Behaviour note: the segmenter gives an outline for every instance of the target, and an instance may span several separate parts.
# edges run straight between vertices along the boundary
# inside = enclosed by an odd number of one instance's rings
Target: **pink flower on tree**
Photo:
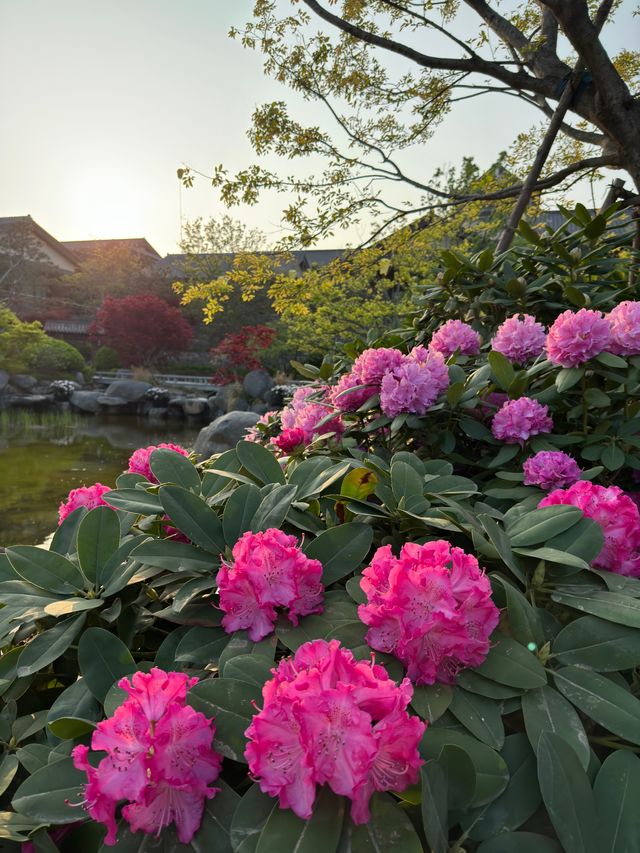
[[[212,721],[185,704],[187,689],[198,681],[181,673],[164,671],[155,667],[148,673],[135,673],[131,680],[124,678],[117,685],[130,695],[109,719],[99,722],[92,735],[91,749],[106,753],[96,768],[89,761],[90,748],[83,745],[76,746],[72,753],[74,765],[87,774],[84,805],[91,818],[107,827],[106,844],[113,847],[117,842],[116,807],[121,800],[128,801],[121,812],[134,832],[138,830],[157,836],[168,824],[175,823],[179,840],[184,844],[189,844],[201,824],[205,800],[214,797],[218,789],[209,786],[219,775],[223,757],[211,748],[215,727]]]
[[[398,366],[385,374],[382,379],[380,397],[382,411],[389,417],[394,417],[400,413],[413,413],[423,416],[449,384],[448,369],[440,352],[429,352],[423,347],[418,347]]]
[[[489,637],[499,620],[499,611],[492,602],[490,584],[474,557],[442,540],[424,544],[408,543],[403,546],[399,557],[394,556],[389,545],[378,548],[370,565],[364,570],[361,587],[367,597],[367,603],[359,606],[359,617],[369,628],[366,638],[369,645],[376,650],[395,655],[407,668],[407,675],[415,684],[432,684],[436,681],[453,684],[459,670],[464,667],[481,665],[489,650]]]
[[[429,344],[429,349],[441,353],[447,359],[458,351],[462,355],[477,355],[480,351],[481,339],[478,333],[469,325],[457,319],[451,319],[442,325],[433,335]]]
[[[90,510],[100,506],[110,506],[102,497],[106,492],[111,491],[111,488],[100,483],[97,483],[89,487],[81,487],[70,491],[66,502],[61,503],[59,507],[59,525],[63,522],[67,516],[80,507],[85,507]]]
[[[577,312],[567,310],[558,316],[552,325],[547,336],[546,347],[548,359],[553,363],[565,368],[577,367],[610,347],[611,341],[611,331],[609,323],[599,311],[582,308]]]
[[[171,450],[185,457],[189,455],[188,451],[178,445],[170,443],[161,443],[159,444],[137,449],[132,455],[129,460],[128,472],[140,474],[152,483],[158,483],[157,479],[151,470],[150,465],[150,459],[151,455],[155,450],[162,449]]]
[[[504,403],[492,419],[491,430],[494,437],[509,444],[523,444],[531,437],[538,434],[551,432],[553,425],[552,419],[548,414],[548,407],[531,398],[523,397],[516,400],[510,400]]]
[[[369,800],[374,791],[401,791],[417,781],[421,760],[417,747],[426,726],[421,720],[408,714],[406,709],[414,693],[407,678],[397,685],[382,666],[355,660],[351,652],[340,647],[339,641],[314,640],[299,647],[292,659],[283,659],[263,688],[263,709],[254,716],[246,734],[249,741],[245,753],[252,776],[256,777],[263,792],[280,799],[280,808],[291,808],[302,820],[312,817],[317,785],[326,784],[337,794],[349,797],[352,801],[351,817],[355,824],[365,824],[370,819]]]
[[[588,481],[578,481],[566,490],[559,489],[552,492],[539,503],[539,507],[558,505],[572,505],[581,509],[585,516],[597,522],[602,529],[604,537],[604,546],[593,562],[593,566],[627,576],[640,577],[640,513],[634,501],[616,486],[605,487],[594,484]]]
[[[567,487],[579,480],[582,472],[575,460],[566,453],[559,451],[541,451],[524,461],[523,468],[525,485],[536,485],[547,491],[554,489]]]
[[[233,565],[223,563],[217,577],[220,608],[225,612],[221,625],[228,632],[246,629],[251,640],[258,642],[273,631],[278,607],[285,608],[291,624],[298,625],[298,617],[321,612],[324,592],[321,563],[304,555],[295,536],[290,536],[275,528],[271,528],[266,531],[257,533],[246,532],[233,547]]]
[[[623,301],[612,310],[606,317],[610,326],[612,342],[609,348],[611,352],[624,356],[640,355],[640,301]]]
[[[537,357],[544,351],[546,338],[545,327],[532,316],[527,314],[513,316],[504,321],[497,331],[491,342],[492,349],[504,355],[509,361],[519,364],[523,364]]]

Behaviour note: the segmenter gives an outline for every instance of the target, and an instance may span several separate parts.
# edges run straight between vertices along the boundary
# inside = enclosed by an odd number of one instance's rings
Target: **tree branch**
[[[578,141],[586,144],[602,146],[607,138],[603,135],[595,132],[585,131],[563,122],[560,126],[560,130],[566,135]],[[554,111],[549,105],[543,97],[539,96],[535,99],[526,99],[531,103],[538,107],[547,117],[552,118]]]

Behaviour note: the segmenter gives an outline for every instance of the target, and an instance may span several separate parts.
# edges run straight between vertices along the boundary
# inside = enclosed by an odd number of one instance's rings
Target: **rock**
[[[267,371],[263,369],[256,369],[248,372],[245,376],[243,382],[243,388],[247,396],[251,399],[264,399],[265,395],[274,385],[274,381]]]
[[[70,398],[70,402],[73,407],[83,412],[96,413],[99,408],[99,398],[103,396],[100,391],[75,391]]]
[[[184,405],[187,398],[184,396],[176,396],[169,399],[168,404],[169,413],[175,415],[184,416]]]
[[[9,381],[9,374],[5,371],[0,369],[0,392],[4,391],[8,385]]]
[[[207,398],[201,397],[192,397],[190,398],[186,398],[183,405],[183,409],[186,415],[191,416],[197,416],[202,414],[206,411],[208,411],[208,402]]]
[[[126,403],[130,403],[137,402],[143,398],[148,390],[152,387],[149,383],[145,382],[127,379],[121,379],[113,382],[109,385],[102,396],[109,398],[116,398]]]
[[[289,384],[291,385],[275,385],[267,392],[264,398],[265,402],[273,408],[282,408],[291,398],[299,386],[299,385]]]
[[[224,395],[217,393],[208,397],[207,400],[208,407],[211,420],[212,420],[226,413],[226,409]]]
[[[12,406],[22,408],[40,409],[48,407],[53,401],[52,395],[38,394],[34,394],[30,395],[26,395],[14,396],[12,399]]]
[[[28,392],[33,390],[38,384],[38,382],[36,378],[32,376],[23,374],[12,374],[10,378],[10,383],[15,389]]]
[[[83,386],[85,383],[85,378],[83,373],[79,371],[75,374],[75,380],[78,385]]]
[[[258,416],[255,412],[233,411],[218,418],[201,430],[195,442],[194,451],[199,458],[205,459],[216,453],[220,453],[233,448],[243,437],[246,429],[254,425],[258,421]]]
[[[155,420],[167,418],[168,410],[166,407],[156,406],[152,406],[147,409],[146,415],[149,419],[153,419]]]
[[[270,410],[268,405],[265,403],[254,403],[251,407],[251,411],[256,413],[259,415],[264,415]]]
[[[241,411],[246,412],[251,410],[251,406],[247,400],[243,398],[236,398],[233,403],[233,406],[230,410],[230,412],[237,411]]]

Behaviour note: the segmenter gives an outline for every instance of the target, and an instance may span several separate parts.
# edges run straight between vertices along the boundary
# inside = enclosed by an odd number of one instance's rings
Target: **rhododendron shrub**
[[[459,320],[454,319],[446,322],[434,333],[429,344],[429,349],[438,352],[447,358],[453,355],[457,352],[462,355],[476,355],[480,352],[481,339],[479,334],[469,325]]]
[[[548,357],[551,362],[566,368],[579,366],[610,347],[612,341],[610,324],[600,312],[581,308],[577,313],[567,310],[560,315],[552,325],[547,336],[546,347]]]
[[[525,485],[537,485],[546,490],[550,490],[567,487],[579,480],[582,472],[574,459],[563,451],[541,451],[525,461],[523,467]]]
[[[122,800],[127,803],[122,809],[122,816],[133,830],[158,837],[166,827],[174,822],[180,843],[188,844],[199,829],[206,800],[214,797],[218,789],[210,785],[219,775],[223,757],[211,747],[216,728],[212,721],[185,704],[187,688],[198,682],[198,678],[191,679],[182,673],[164,671],[155,667],[148,673],[135,673],[131,680],[124,678],[117,685],[130,696],[108,719],[98,723],[91,737],[91,748],[80,744],[73,749],[73,764],[88,775],[83,806],[93,819],[105,825],[107,832],[105,843],[110,846],[117,845],[116,807]],[[92,750],[105,755],[95,768],[88,760]]]
[[[510,444],[518,443],[522,445],[533,436],[550,432],[553,428],[553,420],[548,414],[548,407],[528,397],[522,397],[516,400],[510,400],[504,403],[494,416],[491,423],[491,430],[495,438]]]
[[[359,616],[368,627],[367,641],[373,649],[395,655],[405,664],[409,678],[417,684],[432,684],[436,681],[453,684],[461,667],[481,665],[490,648],[489,638],[498,623],[499,612],[491,599],[491,588],[475,557],[443,540],[423,544],[405,543],[396,559],[389,545],[377,549],[371,564],[364,570],[361,585],[368,602],[359,607]]]
[[[292,658],[282,660],[262,689],[263,707],[254,717],[246,733],[249,741],[245,752],[250,771],[264,792],[279,799],[281,808],[291,808],[300,818],[309,819],[312,815],[317,786],[326,784],[336,793],[352,800],[351,815],[354,824],[366,823],[370,817],[369,802],[374,791],[402,791],[416,782],[422,761],[417,748],[426,724],[406,711],[413,693],[408,678],[396,684],[382,666],[354,659],[350,651],[341,648],[338,641],[317,640],[301,645]]]
[[[284,608],[291,623],[297,626],[299,617],[322,611],[323,587],[321,582],[322,565],[318,560],[306,558],[294,536],[289,536],[276,529],[269,529],[263,532],[244,534],[233,547],[233,564],[223,563],[218,574],[219,605],[225,614],[221,622],[227,632],[246,629],[251,640],[257,642],[273,631],[278,608]]]
[[[103,495],[111,488],[100,483],[87,487],[81,487],[70,491],[66,501],[60,504],[58,512],[60,525],[72,512],[81,507],[84,507],[89,510],[101,506],[108,506],[107,502],[103,499]]]
[[[531,315],[525,314],[513,316],[504,321],[497,331],[491,342],[492,349],[502,354],[512,362],[520,364],[524,364],[542,354],[545,348],[546,336],[544,326]]]
[[[160,449],[170,450],[182,456],[188,456],[188,451],[181,446],[171,443],[161,443],[159,444],[137,449],[130,457],[128,465],[128,472],[140,474],[152,483],[159,482],[151,470],[150,459],[153,452]]]

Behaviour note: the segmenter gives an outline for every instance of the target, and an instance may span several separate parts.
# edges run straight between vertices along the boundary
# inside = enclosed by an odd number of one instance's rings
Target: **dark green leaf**
[[[552,593],[552,600],[558,603],[567,605],[577,610],[588,613],[619,624],[636,628],[640,628],[640,600],[630,598],[628,595],[602,590],[594,590],[587,594],[575,593],[567,591],[556,591]]]
[[[598,853],[596,809],[595,799],[587,776],[571,746],[561,736],[545,731],[540,737],[537,750],[538,764],[538,776],[543,799],[548,813],[561,843],[566,853]]]
[[[225,545],[221,521],[212,509],[207,505],[203,499],[179,486],[161,486],[159,493],[163,508],[178,529],[182,532],[195,544],[216,555],[224,551]]]
[[[403,461],[393,461],[391,465],[391,485],[394,496],[398,502],[403,498],[418,497],[422,498],[424,489],[424,478],[416,471],[414,467]]]
[[[312,540],[304,549],[307,557],[319,560],[323,566],[322,582],[326,587],[350,574],[360,565],[367,555],[373,539],[373,530],[369,525],[355,522],[341,525],[328,529]]]
[[[529,832],[504,832],[482,843],[478,848],[477,853],[562,853],[562,848],[553,838]]]
[[[61,824],[72,823],[78,819],[77,810],[66,803],[79,803],[82,799],[81,788],[86,782],[86,774],[74,768],[71,758],[65,758],[38,770],[23,782],[16,792],[12,802],[13,808],[22,815],[45,824]]]
[[[102,710],[98,702],[90,691],[83,678],[79,678],[62,692],[53,703],[47,715],[47,722],[51,730],[56,736],[61,738],[76,737],[91,730],[93,724],[100,720]],[[85,726],[82,725],[82,721],[86,721]],[[74,725],[73,720],[79,722]]]
[[[501,353],[493,350],[489,352],[487,357],[494,377],[499,386],[504,390],[507,391],[515,378],[515,372],[511,362]]]
[[[223,534],[226,542],[231,548],[244,533],[250,531],[253,518],[258,509],[262,499],[259,488],[254,485],[244,484],[237,488],[226,502],[223,515]]]
[[[500,751],[504,742],[504,727],[502,722],[499,704],[494,700],[472,693],[468,693],[459,687],[454,690],[453,697],[449,710],[467,730],[481,741]]]
[[[162,513],[162,507],[158,495],[146,491],[141,489],[131,488],[125,488],[108,492],[103,495],[103,498],[110,506],[140,515],[156,515]]]
[[[215,562],[210,553],[187,543],[179,542],[167,539],[152,539],[141,544],[131,553],[132,558],[146,565],[154,566],[172,571],[212,572]]]
[[[150,468],[159,483],[164,484],[174,484],[199,494],[201,485],[200,477],[194,465],[183,455],[172,450],[164,448],[153,450],[149,459]]]
[[[422,853],[423,849],[420,840],[404,811],[389,795],[376,793],[371,798],[371,818],[366,824],[356,826],[349,822],[345,828],[339,849],[341,853],[385,853],[394,849],[406,853]]]
[[[86,616],[84,613],[61,621],[52,628],[36,636],[22,652],[17,668],[17,677],[21,678],[31,675],[43,669],[62,655],[74,641],[81,631],[85,621]]]
[[[79,525],[87,513],[87,508],[81,506],[68,515],[56,530],[51,542],[50,550],[55,552],[63,556],[69,556],[74,554],[76,550],[76,543]]]
[[[230,678],[245,682],[249,684],[254,685],[261,689],[265,682],[272,678],[271,670],[274,666],[274,662],[268,658],[253,654],[246,654],[233,657],[225,665],[223,672],[224,678]]]
[[[260,839],[260,835],[270,816],[279,809],[278,800],[262,793],[258,784],[253,784],[244,795],[237,807],[232,819],[230,836],[234,853],[255,853],[257,845]]]
[[[272,811],[262,829],[254,853],[274,853],[274,851],[295,851],[295,853],[317,853],[321,851],[328,853],[335,853],[342,830],[345,811],[345,798],[337,796],[324,785],[318,792],[313,808],[313,814],[309,820],[301,820],[290,809],[276,809]]]
[[[555,639],[552,648],[553,655],[563,664],[604,672],[622,670],[636,666],[640,660],[640,630],[606,621],[593,616],[586,616],[575,620],[561,630]]]
[[[64,557],[54,552],[33,546],[16,546],[6,549],[5,553],[17,574],[25,580],[44,591],[66,595],[71,595],[86,590],[86,581],[78,567]]]
[[[540,735],[544,732],[550,732],[559,735],[573,748],[584,769],[588,768],[590,761],[590,747],[587,735],[579,716],[571,704],[556,690],[546,685],[529,691],[523,695],[521,703],[526,732],[534,751],[537,751]]]
[[[78,664],[87,686],[98,701],[103,702],[108,691],[117,680],[135,671],[135,663],[127,646],[115,635],[101,628],[93,627],[86,630],[82,636],[78,645]]]
[[[285,478],[281,466],[273,454],[256,442],[240,441],[236,446],[236,454],[245,469],[262,484],[276,483],[285,484]]]
[[[597,775],[594,787],[594,792],[598,815],[599,839],[599,850],[604,853],[631,853],[640,847],[640,810],[638,806],[640,799],[640,759],[627,750],[617,750],[607,757]]]
[[[297,487],[292,485],[278,485],[268,494],[264,497],[255,513],[251,526],[253,532],[263,531],[272,527],[279,528],[284,520],[296,495]]]
[[[547,542],[555,536],[571,528],[583,518],[582,510],[572,506],[555,505],[532,510],[519,518],[506,532],[513,547],[524,547]]]
[[[447,853],[448,846],[447,795],[447,778],[440,765],[436,760],[431,759],[424,764],[421,769],[422,793],[421,809],[424,829],[428,844],[432,853]]]
[[[77,545],[78,559],[83,572],[92,584],[97,587],[100,585],[101,573],[105,565],[118,548],[120,541],[120,525],[116,512],[108,507],[100,506],[88,512],[79,525],[77,537]]]
[[[0,795],[3,794],[12,782],[18,768],[19,764],[17,756],[6,752],[0,764]]]
[[[557,390],[560,394],[564,393],[577,384],[581,380],[584,375],[584,368],[562,368],[556,376],[555,385]]]
[[[534,688],[544,685],[547,681],[544,669],[537,657],[516,641],[507,637],[499,637],[497,644],[493,647],[482,665],[474,669],[478,674],[502,684],[524,689]]]
[[[188,702],[197,710],[216,720],[216,734],[214,740],[214,747],[225,756],[241,763],[245,763],[244,752],[246,745],[245,733],[255,713],[254,703],[262,703],[261,691],[257,687],[242,681],[228,678],[217,678],[202,680],[189,691]]]
[[[207,664],[216,664],[221,653],[229,641],[229,635],[221,628],[210,628],[197,626],[190,629],[182,638],[175,652],[175,660],[183,664],[187,662],[203,666]]]
[[[438,683],[431,685],[415,685],[411,705],[418,715],[423,719],[430,723],[434,722],[447,710],[453,699],[453,688],[449,685]]]

